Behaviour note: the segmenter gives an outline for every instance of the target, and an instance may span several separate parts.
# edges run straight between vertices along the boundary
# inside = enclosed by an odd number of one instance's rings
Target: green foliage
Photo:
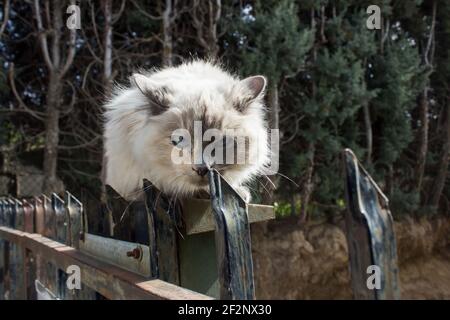
[[[233,0],[223,2],[217,33],[220,60],[243,76],[263,73],[269,80],[269,92],[277,87],[279,96],[281,140],[280,171],[297,184],[278,178],[279,189],[275,195],[277,216],[282,217],[301,210],[299,196],[305,185],[308,170],[312,168],[313,191],[307,208],[310,214],[335,214],[343,209],[344,187],[340,158],[341,149],[351,148],[389,197],[393,214],[398,215],[428,211],[419,198],[428,192],[427,187],[435,178],[442,150],[442,115],[450,94],[450,6],[438,1],[435,42],[433,46],[433,68],[425,68],[422,55],[430,32],[433,1],[413,0],[341,0],[337,1],[321,0]],[[66,81],[63,103],[67,104],[75,91],[74,110],[61,118],[60,145],[73,146],[92,139],[92,135],[100,134],[101,124],[98,107],[103,101],[102,73],[104,16],[101,7],[93,2],[91,6],[82,6],[83,15],[96,21],[96,30],[90,25],[84,26],[75,60]],[[126,2],[123,13],[113,26],[113,74],[117,82],[124,82],[135,67],[160,66],[164,39],[162,17],[155,17],[164,11],[165,1],[144,1]],[[26,103],[40,112],[46,95],[47,74],[44,61],[36,48],[35,28],[21,21],[35,21],[29,3],[12,2],[14,13],[8,26],[14,33],[6,32],[0,40],[0,65],[5,66],[5,61],[16,63],[17,89]],[[199,29],[194,25],[192,2],[174,2],[176,12],[170,28],[174,61],[202,55],[205,51],[203,40],[209,42],[209,2],[199,2],[198,17],[205,24]],[[91,145],[85,148],[60,149],[59,173],[69,185],[98,190],[101,158],[100,145]],[[5,144],[17,145],[18,152],[39,152],[44,145],[43,124],[24,112],[2,119],[0,136]],[[429,149],[423,189],[419,192],[411,187],[417,154],[418,98],[425,85],[429,85]],[[368,5],[379,5],[382,12],[383,30],[369,30],[366,26]],[[0,74],[0,106],[18,106],[6,80],[6,68]],[[373,146],[371,158],[368,162],[367,129],[364,110],[369,110]],[[258,185],[253,191],[253,201],[264,201],[264,192]],[[120,12],[120,2],[113,2],[113,13]],[[450,199],[450,187],[443,192]],[[155,16],[151,19],[142,10]]]
[[[424,85],[424,81],[428,75],[420,65],[420,58],[417,48],[411,45],[408,39],[401,39],[388,46],[384,55],[377,55],[372,59],[373,67],[370,71],[369,84],[372,87],[377,88],[377,96],[371,102],[374,123],[379,124],[380,128],[379,136],[384,137],[380,141],[378,157],[378,163],[382,165],[390,165],[396,161],[404,150],[412,140],[411,111],[416,105],[416,98]]]
[[[310,49],[313,42],[313,31],[306,29],[301,29],[297,13],[297,8],[294,1],[290,0],[284,0],[280,1],[276,1],[270,5],[266,2],[257,2],[255,8],[246,15],[241,15],[240,20],[237,26],[236,36],[240,42],[238,46],[239,64],[240,73],[244,75],[263,73],[274,83],[278,83],[282,77],[294,73],[303,66],[305,55]],[[256,14],[256,19],[251,15]]]
[[[290,119],[302,118],[299,130],[295,121],[288,121],[282,125],[286,137],[294,134],[298,137],[282,148],[282,171],[295,180],[302,182],[304,174],[312,160],[314,164],[313,182],[315,186],[312,198],[319,203],[328,204],[332,209],[337,200],[343,198],[343,181],[339,153],[345,147],[351,148],[362,161],[366,155],[366,129],[363,117],[363,106],[369,107],[373,137],[372,165],[367,167],[381,185],[386,185],[387,173],[386,168],[393,166],[398,180],[394,181],[392,199],[393,207],[402,212],[415,212],[419,206],[419,196],[407,188],[401,187],[411,174],[411,168],[406,163],[399,163],[400,158],[413,140],[414,135],[412,119],[417,97],[430,75],[429,70],[422,68],[419,50],[415,41],[408,32],[393,22],[389,37],[381,47],[380,39],[376,32],[365,28],[366,15],[364,4],[359,5],[352,1],[340,2],[338,13],[333,18],[328,17],[321,31],[316,24],[315,45],[315,52],[308,58],[307,67],[294,81],[298,84],[286,85],[281,98],[282,113],[294,115]],[[393,14],[388,0],[378,4],[386,8],[384,12],[388,15]],[[284,194],[291,187],[281,183],[280,194]],[[418,9],[414,8],[404,14],[409,17]],[[315,147],[314,151],[307,149],[312,143]],[[305,8],[318,10],[317,5]]]
[[[280,219],[288,217],[292,215],[292,206],[290,203],[283,201],[279,201],[281,202],[274,202],[275,216],[278,219]],[[296,207],[295,209],[297,213],[300,212],[300,203],[298,200],[295,205]]]
[[[296,155],[291,156],[292,148],[283,148],[283,156],[294,161],[283,162],[283,168],[289,167],[289,172],[298,175],[305,171],[311,159],[315,158],[315,172],[314,183],[320,187],[316,188],[314,196],[319,202],[326,203],[334,202],[343,195],[343,186],[340,167],[339,154],[344,147],[352,147],[358,154],[361,148],[359,144],[361,129],[357,118],[364,103],[375,96],[375,90],[368,90],[365,78],[365,61],[367,57],[375,53],[375,46],[367,44],[374,41],[374,35],[367,32],[367,29],[360,27],[364,20],[360,13],[356,13],[349,19],[339,16],[329,20],[324,31],[328,39],[327,44],[317,49],[315,60],[310,62],[310,68],[301,74],[301,78],[305,79],[303,92],[294,89],[289,95],[296,96],[298,102],[287,108],[290,112],[294,112],[304,117],[303,125],[298,133],[299,139],[305,145],[315,143],[315,154],[305,154],[305,150],[300,149],[295,151]],[[298,147],[293,145],[293,150]]]
[[[404,192],[399,188],[395,188],[393,193],[390,197],[390,208],[393,215],[397,218],[411,213],[416,212],[419,207],[420,198],[418,194],[414,192]]]

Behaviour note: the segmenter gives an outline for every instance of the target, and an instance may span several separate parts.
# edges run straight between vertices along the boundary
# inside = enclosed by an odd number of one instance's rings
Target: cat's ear
[[[256,75],[258,76],[252,76],[247,78],[240,81],[240,85],[248,90],[252,98],[255,99],[259,97],[263,97],[264,96],[264,92],[266,85],[267,82],[265,77],[260,75]]]
[[[267,81],[265,77],[261,75],[253,76],[244,79],[239,82],[238,87],[238,102],[235,107],[240,111],[245,111],[249,106],[254,101],[263,99],[264,97]]]
[[[149,101],[151,115],[158,115],[166,111],[169,107],[169,94],[167,88],[163,86],[158,86],[147,77],[141,74],[136,73],[131,76],[130,79],[131,84],[140,90],[146,97]]]

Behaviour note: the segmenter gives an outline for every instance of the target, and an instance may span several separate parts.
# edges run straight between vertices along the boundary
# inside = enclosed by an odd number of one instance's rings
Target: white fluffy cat
[[[247,202],[250,198],[248,189],[243,186],[262,171],[269,158],[268,137],[263,98],[266,81],[263,76],[254,76],[241,80],[225,71],[218,65],[204,61],[191,61],[178,66],[131,75],[129,87],[117,87],[111,99],[105,106],[105,115],[106,121],[104,130],[105,162],[106,168],[104,182],[110,185],[125,198],[129,200],[139,197],[143,178],[147,178],[164,193],[181,197],[191,196],[201,190],[208,190],[207,168],[212,167],[217,169],[227,181],[241,193]],[[203,125],[203,130],[212,128],[235,141],[245,136],[245,151],[236,150],[237,154],[244,152],[245,163],[238,162],[223,164],[212,163],[204,157],[200,163],[186,163],[178,164],[173,162],[173,151],[181,151],[187,146],[200,145],[203,149],[204,143],[197,144],[193,141],[181,141],[187,138],[173,133],[178,129],[183,129],[194,137],[194,121],[198,121]],[[231,135],[228,129],[235,129]]]

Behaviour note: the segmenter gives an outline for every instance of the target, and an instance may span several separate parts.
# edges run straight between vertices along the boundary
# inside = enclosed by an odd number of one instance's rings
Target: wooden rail
[[[83,253],[78,250],[47,238],[38,234],[34,234],[16,230],[4,226],[0,228],[0,238],[17,245],[21,247],[23,251],[28,250],[35,255],[43,257],[47,260],[53,262],[60,270],[66,270],[68,266],[75,265],[81,269],[81,278],[82,282],[108,299],[183,299],[196,300],[211,299],[210,297],[157,279],[153,280],[148,280],[141,276],[96,259]],[[21,279],[28,279],[28,275],[23,275]],[[27,286],[27,283],[22,283],[23,288]]]

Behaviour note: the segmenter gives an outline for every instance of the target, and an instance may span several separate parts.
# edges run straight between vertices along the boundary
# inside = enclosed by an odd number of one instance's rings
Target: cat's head
[[[167,193],[173,194],[190,195],[200,190],[208,189],[208,168],[216,168],[232,185],[239,185],[247,181],[261,170],[268,160],[267,131],[263,99],[267,80],[262,76],[254,76],[241,80],[231,76],[216,66],[202,63],[167,69],[149,74],[135,74],[130,78],[133,88],[135,106],[124,120],[128,128],[133,156],[142,169],[143,177],[150,179],[158,188]]]

